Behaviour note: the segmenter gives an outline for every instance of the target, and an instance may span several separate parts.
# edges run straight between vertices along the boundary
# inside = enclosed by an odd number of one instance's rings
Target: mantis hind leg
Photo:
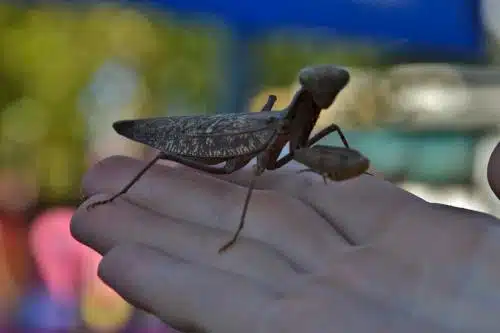
[[[91,209],[97,206],[109,203],[113,201],[120,196],[128,192],[128,191],[158,160],[163,159],[175,162],[212,174],[229,174],[245,166],[251,159],[251,157],[245,158],[236,158],[226,161],[224,167],[217,167],[213,166],[187,158],[171,154],[160,152],[137,173],[121,190],[107,199],[95,202],[88,206],[87,209]]]
[[[224,252],[232,246],[237,241],[238,237],[244,226],[245,220],[246,215],[253,190],[258,176],[264,172],[264,168],[263,168],[257,164],[252,167],[254,171],[248,188],[244,204],[240,218],[239,224],[232,238],[221,247],[218,252],[220,253]]]
[[[153,166],[156,162],[162,158],[162,153],[159,153],[138,172],[121,190],[110,197],[110,198],[103,200],[95,202],[87,206],[87,210],[94,208],[97,206],[109,203],[113,201],[120,196],[126,193],[142,176],[145,172]]]

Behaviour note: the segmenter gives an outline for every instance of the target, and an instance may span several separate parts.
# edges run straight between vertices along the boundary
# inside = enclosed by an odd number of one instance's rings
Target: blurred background
[[[331,63],[348,68],[353,79],[330,109],[322,113],[318,130],[335,121],[343,128],[350,143],[370,158],[374,169],[396,184],[428,200],[483,211],[500,217],[500,204],[487,185],[485,173],[489,155],[500,138],[500,2],[496,0],[345,0],[329,1],[267,0],[237,1],[195,0],[159,0],[155,1],[76,2],[64,1],[3,1],[0,8],[0,330],[51,328],[95,332],[169,332],[156,318],[134,310],[96,278],[98,255],[72,239],[67,225],[80,200],[80,180],[86,169],[101,158],[119,153],[145,159],[152,151],[117,135],[110,126],[114,120],[139,117],[257,111],[270,93],[278,96],[277,109],[287,106],[298,86],[297,73],[304,65]],[[340,144],[335,134],[322,143]]]

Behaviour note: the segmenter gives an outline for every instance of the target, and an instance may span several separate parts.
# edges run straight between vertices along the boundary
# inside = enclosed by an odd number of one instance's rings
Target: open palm
[[[228,176],[213,177],[184,167],[155,166],[125,195],[112,203],[87,211],[86,205],[117,191],[140,169],[144,162],[122,157],[113,157],[100,162],[86,175],[83,192],[91,198],[81,206],[73,218],[71,228],[74,237],[104,255],[99,271],[100,277],[131,303],[155,314],[171,326],[184,332],[306,332],[310,333],[339,332],[500,332],[500,282],[500,221],[490,215],[427,202],[377,177],[365,176],[343,182],[324,184],[321,176],[296,173],[297,165],[261,175],[252,198],[241,238],[228,252],[218,255],[217,249],[230,238],[237,224],[250,173],[247,169]],[[490,162],[490,182],[494,190],[500,191],[500,162],[500,144]]]

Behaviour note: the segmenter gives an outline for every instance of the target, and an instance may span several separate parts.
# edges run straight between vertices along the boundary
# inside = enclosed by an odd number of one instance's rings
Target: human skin
[[[113,157],[101,161],[88,172],[83,183],[83,192],[89,199],[79,207],[72,220],[71,231],[75,239],[103,254],[98,273],[100,277],[130,303],[154,314],[172,327],[182,332],[303,333],[347,332],[351,333],[396,332],[410,333],[459,332],[500,332],[500,220],[488,214],[428,202],[378,177],[364,175],[347,181],[324,184],[321,176],[306,173],[296,174],[297,166],[291,166],[263,174],[257,181],[258,190],[253,193],[241,238],[226,253],[218,254],[216,250],[230,238],[238,222],[251,170],[246,169],[227,176],[216,177],[179,166],[156,165],[125,195],[108,204],[87,211],[88,204],[117,192],[145,163],[125,157]],[[491,157],[486,174],[495,194],[500,198],[500,142]],[[342,234],[347,235],[354,245],[346,241]]]

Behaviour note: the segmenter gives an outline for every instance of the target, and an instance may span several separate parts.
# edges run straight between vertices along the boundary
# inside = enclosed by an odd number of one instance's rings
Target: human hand
[[[259,178],[249,208],[242,236],[228,252],[219,255],[216,250],[232,236],[238,222],[250,172],[245,170],[217,178],[183,167],[155,166],[122,197],[109,204],[86,211],[87,204],[103,198],[102,193],[115,193],[143,166],[143,162],[123,157],[113,157],[100,162],[84,178],[84,192],[90,199],[81,206],[73,217],[71,229],[75,238],[104,255],[99,271],[100,277],[133,305],[151,312],[178,330],[194,332],[309,332],[355,332],[500,332],[500,284],[500,220],[486,214],[427,202],[379,178],[364,175],[344,182],[324,184],[320,175],[296,174],[293,166],[266,173]],[[500,194],[500,143],[490,161],[489,178],[495,192]]]

